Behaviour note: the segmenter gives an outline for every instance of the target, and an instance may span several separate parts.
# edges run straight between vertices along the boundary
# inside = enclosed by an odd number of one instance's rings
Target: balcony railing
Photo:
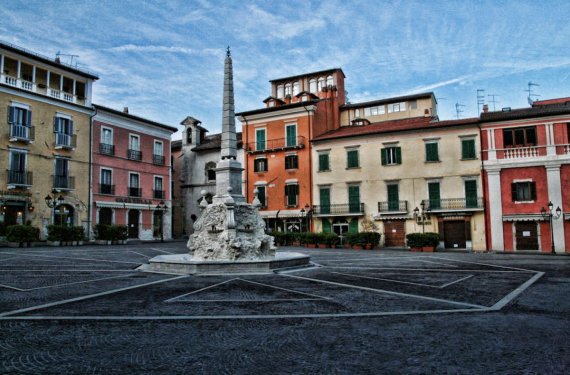
[[[158,199],[165,199],[165,191],[163,190],[153,190],[153,198]]]
[[[47,95],[57,99],[61,99],[67,101],[67,102],[76,103],[77,99],[76,95],[55,89],[49,88],[47,90]]]
[[[130,149],[128,149],[127,152],[127,158],[131,160],[135,160],[140,161],[142,160],[142,152],[138,150]]]
[[[33,177],[32,172],[15,170],[7,170],[7,185],[27,186],[31,186],[33,183]]]
[[[425,204],[426,210],[435,211],[455,211],[474,210],[478,210],[483,208],[483,199],[480,197],[475,197],[471,198],[465,198],[435,199],[430,199],[424,200]]]
[[[99,188],[100,194],[114,195],[115,193],[115,185],[107,184],[100,184],[100,190]]]
[[[153,164],[158,165],[165,165],[165,157],[162,155],[153,154]]]
[[[71,190],[75,189],[75,177],[69,176],[64,176],[54,175],[52,176],[53,180],[53,188],[56,189],[67,190]]]
[[[10,141],[19,141],[30,142],[35,139],[35,128],[32,126],[26,126],[14,124],[10,124]]]
[[[17,87],[17,81],[18,81],[16,77],[14,77],[7,75],[3,75],[3,79],[2,82],[8,85]]]
[[[381,213],[402,212],[408,212],[408,202],[406,201],[386,201],[382,202],[378,202],[378,212]]]
[[[246,151],[250,153],[260,153],[274,151],[293,149],[300,149],[305,147],[305,138],[301,136],[297,136],[295,140],[284,138],[267,140],[248,143],[246,146]]]
[[[134,187],[129,187],[128,190],[128,195],[131,197],[141,197],[142,195],[142,188]]]
[[[100,154],[108,155],[112,155],[111,156],[115,154],[115,149],[114,145],[110,144],[100,143],[99,146],[99,150]]]
[[[324,215],[360,215],[364,214],[364,203],[355,203],[353,204],[341,204],[321,205],[317,205],[313,206],[313,213],[315,216]]]
[[[71,149],[76,148],[76,135],[72,135],[64,133],[55,133],[55,147],[58,148],[66,148]]]

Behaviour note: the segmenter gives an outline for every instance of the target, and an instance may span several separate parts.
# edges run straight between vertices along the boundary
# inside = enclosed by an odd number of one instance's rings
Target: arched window
[[[187,142],[187,144],[191,144],[192,142],[192,130],[191,128],[187,128],[186,138]]]
[[[278,85],[277,88],[277,98],[283,98],[284,96],[283,89],[283,85]]]
[[[312,93],[316,93],[317,91],[317,82],[314,78],[309,81],[309,91]]]
[[[293,85],[293,94],[294,96],[298,94],[299,94],[300,90],[300,86],[299,82],[294,82]]]
[[[332,86],[333,84],[333,79],[332,75],[329,75],[326,79],[326,85],[328,86]]]
[[[291,95],[291,84],[289,83],[288,82],[285,86],[285,96],[290,95]]]
[[[326,82],[324,77],[320,77],[318,80],[318,91],[322,91],[325,86],[325,82]]]
[[[74,208],[70,205],[66,204],[62,204],[55,207],[54,220],[54,225],[67,225],[69,226],[74,225]]]
[[[111,225],[113,224],[113,212],[111,208],[104,207],[99,210],[99,219],[98,223],[100,224]]]
[[[214,162],[208,162],[205,167],[206,175],[206,181],[209,182],[215,182],[216,180],[216,171],[215,173],[216,163]]]

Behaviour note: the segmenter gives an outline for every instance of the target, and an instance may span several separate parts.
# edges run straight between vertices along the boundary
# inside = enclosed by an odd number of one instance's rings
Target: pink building
[[[485,110],[481,115],[481,130],[486,208],[487,247],[494,251],[509,251],[532,250],[547,253],[554,251],[558,253],[570,252],[570,98],[534,102],[531,108],[514,109],[506,108],[498,112],[489,112]]]
[[[129,238],[147,240],[163,238],[167,239],[171,238],[171,175],[170,138],[177,128],[129,114],[127,108],[122,112],[94,104],[97,112],[93,120],[92,197],[92,219],[94,224],[116,224],[127,225],[129,229]]]

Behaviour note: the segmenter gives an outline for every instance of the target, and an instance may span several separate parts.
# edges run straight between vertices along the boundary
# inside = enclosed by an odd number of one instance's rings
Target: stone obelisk
[[[227,195],[231,194],[235,202],[245,202],[245,198],[242,193],[242,173],[243,169],[241,165],[237,160],[237,146],[235,120],[233,77],[233,70],[230,49],[228,46],[224,66],[223,105],[221,147],[221,158],[215,169],[216,173],[216,194],[213,198],[213,202],[218,203],[222,203]],[[231,187],[231,193],[228,193],[228,187]]]

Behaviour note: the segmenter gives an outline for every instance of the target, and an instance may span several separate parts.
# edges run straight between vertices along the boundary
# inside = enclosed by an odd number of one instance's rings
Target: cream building
[[[313,142],[314,179],[313,192],[315,204],[313,209],[314,231],[333,231],[343,236],[346,232],[373,230],[381,233],[383,246],[405,246],[405,234],[417,232],[438,232],[441,239],[440,248],[450,248],[484,250],[485,244],[479,135],[476,119],[452,121],[439,121],[429,114],[434,112],[431,106],[429,113],[425,107],[417,110],[426,116],[404,118],[371,123],[365,118],[353,121],[351,126],[344,126],[339,129],[316,138]],[[426,100],[425,105],[431,105],[435,101]]]

